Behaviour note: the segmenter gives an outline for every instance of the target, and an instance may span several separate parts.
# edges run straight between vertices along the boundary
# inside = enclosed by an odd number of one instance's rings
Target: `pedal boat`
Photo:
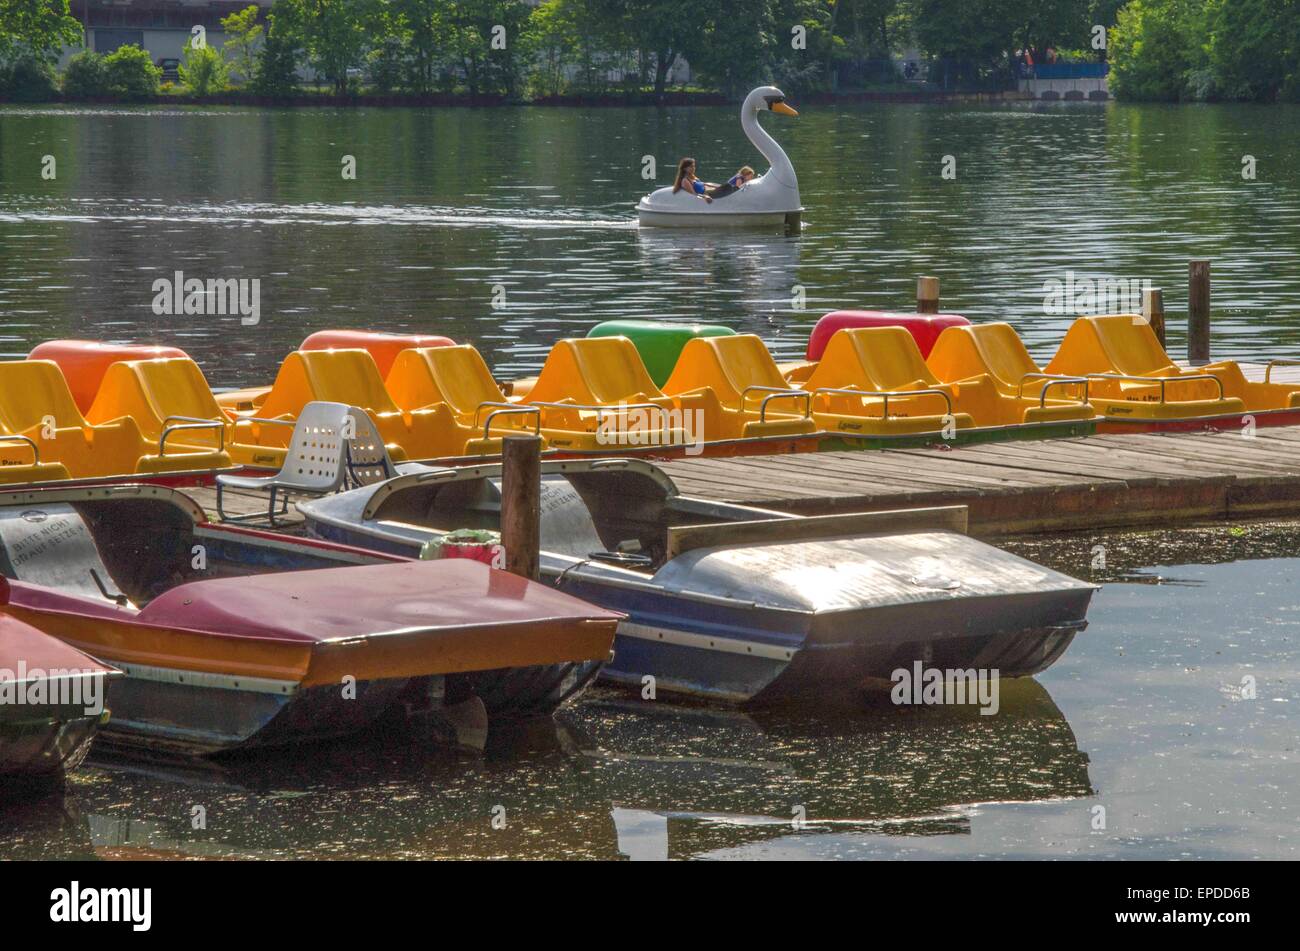
[[[797,177],[788,156],[774,138],[761,127],[756,116],[763,110],[796,117],[798,112],[786,104],[786,96],[777,87],[763,86],[750,91],[742,104],[740,114],[742,127],[750,141],[770,164],[768,173],[753,179],[734,193],[709,202],[685,190],[674,192],[671,186],[659,188],[639,201],[637,209],[640,226],[725,228],[784,224],[792,229],[799,226],[803,209],[800,197]]]
[[[1080,317],[1074,321],[1045,372],[1088,377],[1091,401],[1108,422],[1171,423],[1225,416],[1238,421],[1243,414],[1276,414],[1275,423],[1294,423],[1298,414],[1274,412],[1300,409],[1300,385],[1271,382],[1272,366],[1292,364],[1296,361],[1276,360],[1268,365],[1264,382],[1248,381],[1237,363],[1229,361],[1188,368],[1174,364],[1144,317],[1134,314]]]
[[[495,720],[545,715],[583,688],[608,658],[618,616],[541,585],[464,559],[417,563],[248,529],[211,525],[190,498],[164,486],[132,486],[0,493],[0,568],[11,581],[8,614],[125,673],[109,687],[112,716],[103,735],[114,742],[198,755],[345,735],[400,724],[459,742],[462,724],[480,732]]]
[[[58,784],[83,761],[99,728],[108,719],[107,690],[109,678],[120,677],[119,672],[10,615],[0,613],[0,797],[13,786]],[[0,577],[0,612],[9,595],[9,585]]]
[[[917,661],[946,668],[996,668],[1003,677],[1029,676],[1054,663],[1084,624],[1093,587],[965,536],[965,508],[806,517],[682,496],[664,472],[642,460],[543,461],[541,574],[544,582],[625,616],[604,678],[643,689],[651,676],[656,690],[722,701],[762,703],[796,697],[827,700],[889,681],[892,673]],[[315,537],[413,558],[446,533],[461,528],[496,529],[500,519],[500,465],[482,465],[414,474],[298,505]]]

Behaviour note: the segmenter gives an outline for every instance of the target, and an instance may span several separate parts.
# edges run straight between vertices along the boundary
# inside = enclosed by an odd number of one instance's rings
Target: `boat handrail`
[[[872,391],[843,388],[823,387],[813,391],[814,395],[822,393],[826,393],[878,398],[883,399],[882,419],[889,419],[888,405],[890,396],[899,397],[929,395],[937,395],[943,398],[947,407],[946,415],[950,417],[954,415],[951,395],[944,390],[935,388],[927,388],[915,390]]]
[[[1083,404],[1089,403],[1089,381],[1087,377],[1081,377],[1041,372],[1033,372],[1023,375],[1018,386],[1017,397],[1023,397],[1024,384],[1031,379],[1043,379],[1049,381],[1044,386],[1040,395],[1040,408],[1044,408],[1047,392],[1053,386],[1075,385],[1082,384],[1084,388],[1083,398],[1079,401]]]
[[[612,412],[620,412],[633,409],[655,410],[661,413],[663,417],[662,425],[666,429],[669,422],[668,409],[655,403],[622,403],[614,405],[587,404],[541,401],[530,401],[529,406],[596,412],[597,418],[597,425],[601,422],[605,414]]]
[[[225,431],[226,425],[224,421],[177,415],[172,415],[164,419],[164,426],[159,441],[159,456],[165,456],[165,446],[168,436],[175,431],[206,429],[216,429],[218,436],[218,451],[224,451],[225,445]],[[179,425],[169,425],[174,421],[178,421]]]
[[[1264,383],[1268,385],[1271,381],[1271,372],[1274,366],[1300,366],[1300,359],[1284,358],[1268,360],[1265,371]]]
[[[1193,374],[1170,377],[1156,376],[1147,376],[1113,373],[1094,373],[1087,376],[1092,379],[1108,379],[1160,385],[1160,403],[1167,403],[1166,392],[1166,383],[1171,382],[1212,381],[1217,384],[1219,392],[1219,400],[1226,398],[1222,380],[1211,374]]]
[[[743,410],[748,394],[752,391],[765,392],[769,394],[760,402],[760,422],[766,422],[765,414],[768,405],[772,400],[784,398],[804,398],[804,419],[811,418],[812,404],[812,392],[790,388],[781,388],[762,385],[751,385],[744,388],[741,394],[741,406]]]
[[[479,404],[474,414],[474,426],[478,425],[480,413],[485,408],[495,408],[488,415],[484,425],[483,438],[486,439],[490,438],[490,429],[493,419],[498,416],[519,415],[535,415],[535,424],[534,435],[540,435],[541,421],[540,407],[534,406],[522,407],[512,403],[488,401]]]
[[[17,434],[4,434],[0,436],[0,441],[19,442],[26,444],[31,450],[33,454],[33,461],[32,465],[40,465],[39,448],[35,441],[29,437]]]

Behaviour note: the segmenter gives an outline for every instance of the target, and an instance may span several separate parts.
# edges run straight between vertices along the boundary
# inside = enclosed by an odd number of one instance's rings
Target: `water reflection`
[[[92,767],[79,774],[66,796],[0,814],[0,855],[7,857],[67,856],[108,858],[245,857],[512,857],[687,858],[717,850],[846,828],[901,836],[967,832],[966,804],[1089,796],[1087,757],[1046,689],[1030,680],[1003,685],[1002,715],[982,718],[974,709],[856,710],[829,717],[797,712],[750,714],[643,702],[606,690],[556,720],[495,736],[483,759],[455,757],[408,745],[340,744],[278,756],[181,763],[109,758],[100,750]]]
[[[945,305],[978,320],[1008,319],[1041,360],[1051,355],[1068,319],[1043,312],[1044,282],[1067,273],[1149,280],[1165,289],[1173,351],[1180,351],[1187,258],[1214,259],[1215,356],[1292,355],[1300,341],[1300,166],[1286,160],[1300,147],[1300,110],[1285,107],[851,106],[809,108],[781,130],[809,208],[800,236],[662,236],[637,230],[632,205],[647,189],[641,157],[654,154],[664,175],[680,155],[692,154],[719,176],[756,159],[731,109],[396,109],[320,110],[0,108],[0,242],[13,252],[0,256],[0,352],[20,356],[45,337],[70,336],[175,344],[192,351],[216,386],[252,385],[270,378],[283,355],[313,330],[344,326],[442,333],[477,344],[502,376],[535,372],[557,336],[582,334],[596,321],[627,316],[723,322],[773,338],[780,356],[793,356],[816,315],[843,306],[894,308],[912,301],[918,274],[940,275]],[[150,310],[152,279],[179,270],[206,277],[259,277],[264,322],[250,329],[231,319],[157,317]],[[343,180],[338,164],[345,153],[357,158],[357,179]],[[1240,178],[1243,154],[1259,160],[1257,180]],[[40,177],[43,154],[58,159],[58,179]],[[946,154],[958,158],[956,180],[939,176]],[[805,288],[805,311],[794,305],[794,285]],[[496,287],[506,290],[506,306],[492,306]]]

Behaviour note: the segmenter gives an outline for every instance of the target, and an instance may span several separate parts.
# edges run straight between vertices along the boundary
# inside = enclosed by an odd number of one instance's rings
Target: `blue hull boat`
[[[636,687],[730,702],[759,703],[803,697],[824,699],[890,685],[894,672],[917,663],[940,669],[997,671],[1000,677],[1030,676],[1055,662],[1083,626],[1094,587],[965,536],[965,508],[806,517],[682,496],[665,473],[645,461],[620,459],[542,463],[541,578],[578,598],[628,615],[618,628],[614,658],[601,673],[602,678]],[[414,558],[451,531],[499,527],[501,466],[487,465],[412,474],[298,505],[311,534],[326,540]]]

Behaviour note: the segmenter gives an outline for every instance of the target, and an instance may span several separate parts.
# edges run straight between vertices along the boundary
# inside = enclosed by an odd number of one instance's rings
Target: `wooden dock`
[[[1300,427],[1258,428],[1252,438],[1235,431],[1212,433],[1122,434],[963,446],[686,459],[658,462],[683,494],[803,514],[827,514],[960,504],[968,507],[971,533],[984,536],[1175,523],[1206,520],[1300,515]],[[226,509],[240,515],[265,511],[265,499],[229,492]],[[215,490],[185,489],[215,519]],[[281,530],[301,531],[301,518],[292,508]]]
[[[1074,438],[965,446],[727,458],[697,458],[660,463],[684,494],[805,514],[822,514],[955,504],[968,505],[972,534],[990,535],[1300,514],[1300,427],[1259,428],[1251,438],[1238,432],[1100,435]]]

